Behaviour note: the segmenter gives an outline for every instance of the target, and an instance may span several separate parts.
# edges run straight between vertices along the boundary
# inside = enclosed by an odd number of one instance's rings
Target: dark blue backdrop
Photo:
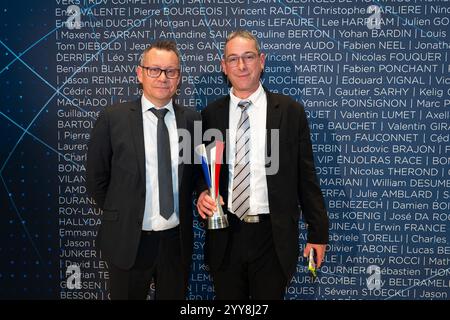
[[[166,37],[177,40],[183,55],[183,77],[178,101],[197,110],[227,92],[226,82],[220,71],[219,62],[226,33],[238,28],[248,28],[260,38],[263,52],[268,55],[263,84],[270,89],[287,94],[304,103],[309,117],[317,169],[331,219],[331,236],[326,262],[315,282],[308,276],[304,259],[299,257],[298,270],[286,292],[286,299],[447,299],[450,292],[448,230],[450,218],[450,160],[449,125],[450,113],[449,40],[448,29],[450,8],[446,2],[408,1],[260,1],[254,0],[218,1],[139,1],[131,5],[121,1],[2,1],[0,9],[0,125],[1,134],[0,173],[0,299],[107,299],[106,266],[93,248],[101,212],[93,208],[84,188],[84,165],[88,135],[98,112],[111,103],[139,97],[134,71],[139,54],[147,44],[156,38]],[[203,257],[204,225],[196,219],[195,230],[195,252],[189,299],[213,299],[214,293]],[[81,11],[81,29],[70,29],[64,22],[73,14],[66,12],[72,4]],[[70,265],[78,265],[81,272],[81,289],[67,289],[72,273],[65,273]],[[305,244],[305,226],[301,223],[300,245]],[[379,28],[374,26],[370,18],[382,18]]]

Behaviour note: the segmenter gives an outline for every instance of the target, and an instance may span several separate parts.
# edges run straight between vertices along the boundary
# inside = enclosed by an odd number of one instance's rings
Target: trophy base
[[[216,215],[218,216],[213,216],[208,218],[208,229],[221,229],[225,228],[229,226],[228,220],[226,215]]]

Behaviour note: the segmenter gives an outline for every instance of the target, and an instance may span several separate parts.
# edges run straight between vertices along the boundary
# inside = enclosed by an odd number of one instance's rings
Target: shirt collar
[[[146,95],[142,95],[141,100],[142,111],[143,113],[147,111],[152,108],[156,108],[156,106],[149,100],[144,96]],[[157,108],[157,109],[161,109],[165,108],[169,110],[170,113],[174,113],[173,102],[171,99],[168,103],[161,108]]]
[[[261,83],[259,83],[259,86],[256,91],[251,94],[248,98],[244,99],[239,98],[234,95],[233,92],[233,88],[231,88],[230,93],[230,95],[231,105],[237,107],[238,103],[243,100],[250,100],[252,103],[252,105],[255,105],[256,103],[260,98],[263,93],[264,95],[264,90]]]

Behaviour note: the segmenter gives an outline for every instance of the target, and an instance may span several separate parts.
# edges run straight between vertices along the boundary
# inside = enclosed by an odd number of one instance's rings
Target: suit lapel
[[[267,107],[266,130],[266,157],[271,155],[271,129],[280,129],[280,125],[282,114],[281,109],[279,103],[274,95],[265,89],[267,97]],[[267,160],[266,163],[267,166]]]
[[[130,122],[130,126],[132,131],[133,142],[136,152],[139,170],[141,175],[142,181],[146,182],[145,181],[145,148],[144,144],[143,123],[143,119],[141,102],[140,98],[130,105],[130,114],[129,118]]]
[[[217,127],[220,131],[222,133],[225,144],[224,145],[222,164],[220,175],[220,192],[223,194],[227,192],[227,188],[224,187],[228,185],[228,168],[227,161],[229,158],[228,151],[229,149],[226,142],[230,142],[228,133],[229,125],[229,105],[230,99],[229,95],[219,104],[215,114],[215,123],[218,124]]]
[[[173,106],[174,108],[177,127],[177,130],[182,129],[186,130],[187,128],[187,122],[184,114],[184,110],[174,103]],[[181,188],[181,183],[183,175],[184,167],[184,163],[179,163],[178,166],[178,180],[179,188]],[[188,150],[184,150],[184,152],[190,151]],[[177,138],[180,140],[180,137]]]
[[[223,99],[222,103],[218,105],[217,111],[215,113],[215,117],[216,117],[215,121],[218,125],[217,127],[221,132],[223,136],[224,141],[223,142],[229,141],[228,137],[229,121],[229,102],[230,100],[229,95],[224,99]],[[224,158],[227,154],[227,150],[229,149],[225,143],[224,150]]]
[[[266,156],[265,162],[266,170],[271,166],[270,159],[272,159],[271,140],[271,130],[275,129],[280,130],[280,125],[282,116],[282,112],[280,107],[279,102],[273,94],[266,90],[267,100],[267,108],[266,131]],[[274,180],[274,175],[266,175],[268,191],[268,196],[270,212],[272,213],[276,211],[276,208],[273,208],[273,200],[274,194],[277,186]]]

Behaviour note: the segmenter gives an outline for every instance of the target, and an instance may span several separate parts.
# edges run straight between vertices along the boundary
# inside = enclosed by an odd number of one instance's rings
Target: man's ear
[[[226,75],[227,75],[226,64],[224,59],[221,60],[221,64],[222,72]]]
[[[143,69],[139,66],[137,66],[136,69],[136,73],[139,83],[142,83],[143,71]]]
[[[262,70],[264,70],[266,55],[263,53],[261,53],[260,56],[260,61],[262,68]]]

